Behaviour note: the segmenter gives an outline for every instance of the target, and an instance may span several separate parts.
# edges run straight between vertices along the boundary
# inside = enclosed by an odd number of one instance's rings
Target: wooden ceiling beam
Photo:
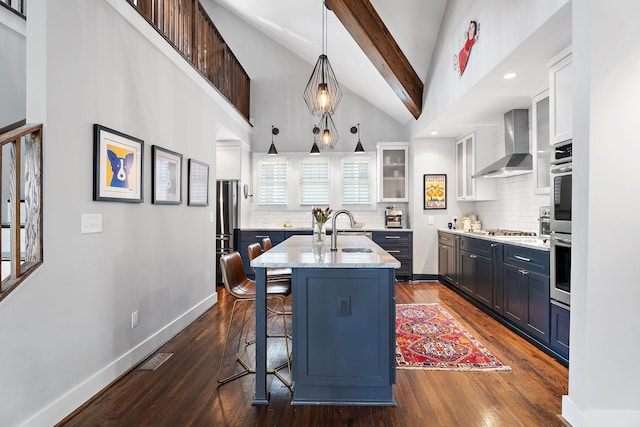
[[[394,91],[416,119],[420,116],[422,109],[422,101],[424,85],[382,20],[368,0],[325,0],[325,3],[334,13]]]

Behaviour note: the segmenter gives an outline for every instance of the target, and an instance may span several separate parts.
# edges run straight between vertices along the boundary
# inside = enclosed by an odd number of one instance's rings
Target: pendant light
[[[353,134],[358,133],[358,141],[355,149],[355,153],[357,154],[361,154],[365,152],[365,151],[361,143],[360,137],[359,122],[356,129],[356,126],[352,126],[349,131]]]
[[[320,150],[324,151],[333,150],[335,147],[339,136],[331,115],[328,113],[322,114],[322,116],[317,126],[320,132],[319,135],[319,141],[318,141]]]
[[[310,152],[311,155],[319,155],[320,151],[317,142],[318,138],[319,140],[320,129],[316,126],[314,126],[313,130],[314,140],[311,151]]]
[[[319,57],[304,92],[304,99],[311,114],[320,117],[326,113],[333,114],[342,98],[342,93],[326,54],[326,16],[327,10],[323,0],[322,29],[322,53]]]
[[[278,153],[274,144],[273,137],[274,135],[278,135],[280,130],[272,125],[272,132],[271,130],[272,135],[272,139],[270,147],[268,151],[268,155],[277,155]]]

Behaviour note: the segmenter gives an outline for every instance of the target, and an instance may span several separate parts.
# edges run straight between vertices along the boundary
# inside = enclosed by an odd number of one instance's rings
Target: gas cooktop
[[[517,237],[530,236],[536,236],[538,235],[534,232],[516,230],[502,229],[489,229],[487,230],[478,230],[474,232],[479,234],[493,236],[513,236]]]

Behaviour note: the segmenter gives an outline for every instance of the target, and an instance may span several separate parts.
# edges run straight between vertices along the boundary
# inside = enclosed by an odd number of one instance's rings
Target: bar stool
[[[291,276],[292,272],[290,268],[267,268],[267,282],[276,281],[291,281]],[[253,243],[248,246],[248,253],[250,261],[257,257],[263,253],[262,249],[259,243]],[[251,268],[255,276],[255,268],[251,267]]]
[[[262,244],[264,251],[265,252],[271,249],[272,247],[272,243],[270,238],[268,237],[266,237],[262,239]]]
[[[239,354],[241,342],[246,322],[247,307],[245,306],[241,330],[238,336],[238,341],[236,351],[236,361],[243,367],[242,371],[223,378],[221,376],[224,359],[230,335],[231,328],[237,304],[243,302],[247,304],[256,299],[256,283],[247,277],[243,267],[241,256],[237,251],[220,257],[220,265],[223,281],[227,292],[235,298],[227,329],[225,341],[218,372],[218,381],[220,385],[227,383],[250,373],[255,373],[255,367],[250,366]],[[274,299],[279,300],[279,311],[268,308],[268,312],[277,313],[283,320],[284,334],[268,335],[268,337],[284,338],[287,361],[275,368],[266,371],[273,374],[288,387],[291,387],[292,382],[283,377],[279,370],[287,366],[289,378],[291,378],[291,358],[288,340],[290,336],[287,332],[286,321],[284,310],[284,297],[291,293],[291,287],[290,282],[280,281],[276,282],[267,282],[266,286],[267,300]],[[254,342],[245,340],[245,348]]]

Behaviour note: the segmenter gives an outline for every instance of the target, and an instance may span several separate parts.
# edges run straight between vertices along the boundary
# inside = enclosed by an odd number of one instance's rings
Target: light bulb
[[[322,136],[322,142],[325,147],[327,147],[331,145],[332,136],[330,130],[328,129],[324,129]]]
[[[316,102],[321,111],[324,112],[328,111],[331,103],[331,99],[327,84],[325,83],[319,83],[318,90],[316,96]]]

